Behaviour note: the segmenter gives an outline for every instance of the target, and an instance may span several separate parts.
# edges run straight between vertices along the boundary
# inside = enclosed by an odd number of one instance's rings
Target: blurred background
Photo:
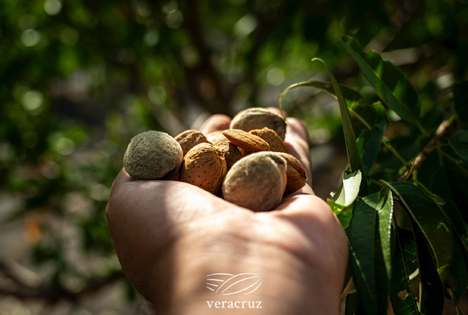
[[[451,84],[468,78],[468,0],[346,0],[225,0],[139,1],[127,0],[0,0],[0,315],[41,314],[146,314],[148,309],[125,279],[115,254],[106,223],[104,211],[113,179],[122,166],[123,154],[130,139],[138,133],[152,129],[165,131],[174,136],[188,128],[198,129],[205,119],[216,112],[231,115],[250,106],[277,106],[279,94],[292,83],[312,79],[329,81],[322,65],[309,62],[314,56],[324,59],[332,69],[338,81],[358,89],[365,97],[373,98],[372,90],[339,43],[342,34],[352,35],[363,44],[380,52],[404,71],[420,94],[424,110],[428,110],[451,97]],[[327,198],[330,191],[336,190],[347,162],[338,106],[334,99],[313,89],[301,88],[288,93],[283,102],[287,114],[303,119],[308,124],[314,169],[314,189],[320,197]]]

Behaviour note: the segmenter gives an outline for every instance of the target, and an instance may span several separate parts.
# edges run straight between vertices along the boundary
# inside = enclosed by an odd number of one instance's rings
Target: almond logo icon
[[[242,294],[245,295],[252,293],[258,289],[262,283],[261,279],[259,275],[254,273],[243,273],[235,275],[227,273],[215,273],[207,275],[207,283],[206,287],[210,290],[217,294],[226,295]]]

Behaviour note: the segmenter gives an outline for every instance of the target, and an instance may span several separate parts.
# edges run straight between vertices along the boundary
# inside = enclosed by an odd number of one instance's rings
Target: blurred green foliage
[[[312,57],[319,56],[330,65],[338,81],[356,87],[368,100],[377,99],[353,62],[338,43],[343,34],[348,34],[379,51],[390,52],[383,56],[392,60],[406,73],[420,95],[424,114],[422,124],[429,130],[443,119],[443,111],[430,111],[438,103],[450,99],[451,85],[468,77],[468,4],[466,0],[332,1],[244,0],[216,1],[203,0],[183,1],[0,0],[0,190],[20,199],[20,204],[10,215],[9,220],[28,218],[32,213],[40,216],[36,223],[41,235],[31,243],[31,260],[35,265],[52,264],[51,281],[58,289],[67,288],[67,277],[78,277],[86,286],[96,275],[114,277],[117,269],[112,243],[107,228],[104,211],[113,179],[122,166],[122,155],[132,135],[150,129],[165,130],[173,134],[189,127],[197,117],[214,113],[232,114],[248,106],[275,106],[279,92],[291,83],[325,73],[320,65],[309,63]],[[285,97],[285,107],[289,114],[306,120],[314,140],[313,130],[325,130],[332,136],[319,139],[344,144],[339,113],[326,107],[321,108],[316,104],[317,95],[294,93]],[[53,225],[56,220],[64,221],[78,231],[82,256],[94,255],[106,262],[104,270],[84,270],[66,255],[67,241],[63,230]],[[392,143],[407,160],[419,151],[409,137],[402,136]],[[393,157],[385,163],[399,163]]]

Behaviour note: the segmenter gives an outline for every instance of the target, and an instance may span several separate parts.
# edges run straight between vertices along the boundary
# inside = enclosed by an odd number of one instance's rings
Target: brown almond
[[[175,139],[180,145],[183,151],[183,155],[185,156],[189,150],[193,148],[195,146],[201,143],[210,143],[205,136],[201,132],[194,130],[186,130],[175,137]]]
[[[276,132],[284,142],[286,130],[286,124],[284,120],[281,116],[270,111],[264,108],[249,108],[238,113],[232,120],[230,126],[231,129],[240,129],[246,131],[267,127],[276,131]]]
[[[307,174],[301,162],[293,156],[287,153],[276,153],[283,157],[286,161],[288,165],[286,174],[287,176],[287,183],[286,187],[285,194],[289,194],[298,190],[305,186],[307,181]]]
[[[229,141],[228,140],[223,134],[221,130],[217,130],[209,133],[206,135],[207,140],[214,145],[221,142],[225,141]]]
[[[259,137],[266,141],[269,145],[270,146],[270,150],[274,152],[280,152],[287,153],[286,148],[283,141],[275,131],[267,127],[263,127],[265,128],[252,130],[248,133],[250,133]]]
[[[189,183],[215,194],[218,192],[227,171],[226,162],[224,158],[223,152],[215,148],[212,144],[206,143],[202,143],[193,147],[185,156],[180,173],[180,181]]]
[[[237,146],[230,142],[226,139],[226,141],[220,142],[214,145],[215,148],[223,152],[225,160],[226,160],[227,169],[229,172],[229,170],[233,165],[235,163],[243,157]]]
[[[240,148],[253,152],[262,151],[269,151],[270,147],[268,143],[259,137],[242,130],[236,129],[223,130],[223,135],[231,142]]]

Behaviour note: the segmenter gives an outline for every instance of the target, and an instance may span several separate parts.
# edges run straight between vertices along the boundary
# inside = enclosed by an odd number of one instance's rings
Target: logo
[[[225,295],[230,295],[241,294],[246,295],[250,294],[254,292],[259,288],[262,283],[262,281],[259,275],[254,273],[243,273],[235,275],[227,273],[215,273],[207,275],[207,279],[206,288],[212,291],[216,294]]]

